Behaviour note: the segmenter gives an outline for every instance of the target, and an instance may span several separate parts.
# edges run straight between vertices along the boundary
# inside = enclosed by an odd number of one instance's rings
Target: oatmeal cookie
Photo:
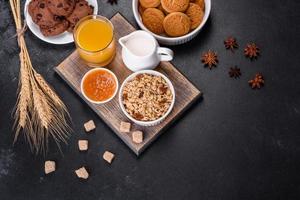
[[[47,3],[48,7],[53,14],[59,16],[65,16],[65,17],[69,16],[72,12],[74,8],[75,4],[75,0],[48,0]]]
[[[31,12],[32,16],[31,14],[32,19],[37,25],[42,26],[48,27],[52,27],[56,25],[61,22],[61,19],[52,13],[51,12],[47,6],[46,1],[47,0],[39,0],[35,7]]]
[[[175,12],[166,16],[163,22],[163,26],[165,31],[167,34],[168,35],[174,37],[182,36],[186,34],[190,31],[191,25],[191,21],[189,17],[185,14],[180,12]]]
[[[58,35],[64,32],[68,29],[69,25],[69,22],[66,20],[62,20],[62,22],[52,27],[40,27],[40,29],[43,35],[47,37],[48,36],[53,36]]]
[[[160,4],[160,0],[139,0],[139,4],[140,3],[142,7],[147,8],[154,8],[159,6]]]
[[[141,5],[140,3],[138,6],[138,9],[139,13],[142,17],[142,15],[145,10],[146,9],[142,6]]]
[[[162,7],[169,13],[176,12],[183,12],[188,8],[189,4],[189,0],[161,0]]]
[[[202,10],[204,11],[205,9],[205,4],[204,0],[194,0],[194,3],[199,5]]]
[[[165,15],[168,15],[168,12],[165,10],[164,9],[161,4],[156,8],[162,11]]]
[[[142,20],[144,25],[152,32],[157,34],[161,34],[164,32],[163,21],[165,17],[164,13],[160,10],[156,8],[147,8],[144,12],[142,16]]]
[[[191,24],[191,29],[195,29],[196,28],[201,24],[204,14],[203,10],[200,7],[200,6],[194,3],[190,3],[189,6],[189,7],[186,12],[186,15],[190,18]]]
[[[73,31],[74,28],[77,22],[82,18],[89,15],[93,14],[94,8],[93,6],[89,5],[87,1],[83,0],[79,0],[76,4],[74,9],[71,15],[67,17],[67,21],[68,20],[70,24],[70,29],[69,27],[68,31]]]

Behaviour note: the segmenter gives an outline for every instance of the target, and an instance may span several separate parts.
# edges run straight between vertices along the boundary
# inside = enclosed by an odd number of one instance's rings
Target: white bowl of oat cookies
[[[121,109],[126,116],[133,122],[138,125],[145,126],[153,126],[158,124],[162,122],[171,112],[173,108],[175,101],[175,91],[173,86],[170,80],[166,76],[159,72],[152,70],[143,70],[134,73],[127,77],[122,84],[120,88],[119,95],[119,102]]]

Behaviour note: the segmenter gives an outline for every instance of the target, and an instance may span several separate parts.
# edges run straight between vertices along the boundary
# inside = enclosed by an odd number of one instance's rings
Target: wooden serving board
[[[111,101],[103,105],[96,105],[89,102],[82,95],[80,88],[80,83],[82,78],[87,71],[91,69],[80,58],[76,51],[75,51],[54,69],[68,84],[102,119],[134,152],[134,153],[138,155],[152,142],[177,118],[201,95],[200,91],[182,74],[169,62],[163,62],[155,69],[165,74],[170,79],[174,86],[176,95],[176,99],[174,107],[170,114],[161,124],[150,127],[143,127],[133,124],[131,130],[141,130],[144,134],[144,141],[140,144],[136,144],[132,142],[131,133],[128,134],[119,132],[120,121],[128,121],[128,120],[121,110],[118,101],[118,95]],[[117,44],[117,51],[115,59],[107,67],[115,73],[121,85],[126,77],[132,73],[131,71],[126,68],[122,61],[121,54],[121,48],[119,44]],[[134,27],[120,14],[118,13],[111,18],[111,20],[115,29],[116,42],[121,37],[135,31]]]

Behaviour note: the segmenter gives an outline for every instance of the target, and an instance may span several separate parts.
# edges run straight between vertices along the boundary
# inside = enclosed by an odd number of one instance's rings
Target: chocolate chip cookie
[[[47,5],[50,10],[54,15],[61,16],[65,16],[65,17],[69,16],[72,12],[75,6],[75,0],[47,0]]]
[[[74,9],[71,15],[67,17],[67,21],[68,20],[70,24],[70,28],[67,30],[71,31],[73,30],[77,22],[82,18],[89,15],[93,14],[94,8],[93,6],[89,5],[87,1],[83,0],[79,0],[76,4]]]
[[[69,22],[66,20],[62,20],[61,22],[56,25],[52,27],[40,27],[40,29],[43,35],[47,37],[48,36],[53,36],[58,35],[64,32],[68,29],[69,25]]]
[[[52,27],[56,25],[61,22],[60,18],[55,15],[52,13],[51,12],[47,6],[46,1],[47,0],[39,0],[35,7],[34,8],[30,8],[32,9],[29,13],[33,14],[31,15],[32,19],[37,25],[42,26],[48,27]],[[35,2],[31,5],[33,5],[37,2]]]

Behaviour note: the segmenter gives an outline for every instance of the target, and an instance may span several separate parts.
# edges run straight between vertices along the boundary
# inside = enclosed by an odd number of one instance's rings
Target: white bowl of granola
[[[126,116],[133,122],[138,125],[143,126],[153,126],[158,124],[162,122],[171,112],[173,108],[175,101],[175,91],[173,86],[170,80],[166,76],[159,72],[152,70],[143,70],[134,73],[127,77],[122,84],[119,93],[119,102],[121,109]]]

